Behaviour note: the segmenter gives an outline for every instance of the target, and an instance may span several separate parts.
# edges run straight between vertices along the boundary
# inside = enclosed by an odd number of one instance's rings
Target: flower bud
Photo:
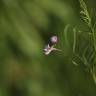
[[[56,44],[58,41],[58,37],[56,36],[52,36],[51,39],[52,44]]]

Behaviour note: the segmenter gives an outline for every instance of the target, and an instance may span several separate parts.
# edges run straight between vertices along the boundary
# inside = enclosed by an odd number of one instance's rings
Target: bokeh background
[[[96,85],[92,77],[89,73],[84,70],[83,66],[75,66],[72,62],[72,48],[71,43],[67,47],[64,42],[64,38],[65,36],[63,34],[65,26],[69,24],[70,28],[68,32],[70,38],[69,42],[73,40],[72,33],[73,28],[77,28],[77,30],[86,30],[87,28],[86,24],[85,24],[81,18],[80,13],[80,5],[78,1],[79,0],[0,0],[0,96],[96,96]],[[59,42],[57,47],[62,50],[64,51],[60,52],[53,52],[47,56],[45,55],[44,54],[43,49],[45,45],[49,43],[49,38],[54,35],[57,35],[59,38]],[[96,7],[96,1],[94,0],[85,0],[86,3],[89,9],[91,8],[95,9]],[[83,34],[84,39],[85,38],[82,42],[86,39],[86,35]],[[78,46],[81,46],[81,42],[79,42],[80,40],[78,42]],[[82,52],[83,48],[82,47],[80,52]],[[78,37],[78,39],[82,39],[80,38]]]

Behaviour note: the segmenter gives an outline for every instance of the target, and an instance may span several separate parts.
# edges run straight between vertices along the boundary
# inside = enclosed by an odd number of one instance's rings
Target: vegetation
[[[96,38],[95,34],[96,28],[95,10],[96,4],[95,6],[96,1],[94,0],[65,0],[0,0],[0,96],[96,96]],[[49,48],[50,47],[52,52],[46,56],[43,51],[45,44],[51,44],[46,47]],[[53,35],[58,41],[54,41]],[[55,42],[56,44],[51,45]],[[51,42],[49,41],[51,37]],[[44,50],[46,53],[46,48]]]

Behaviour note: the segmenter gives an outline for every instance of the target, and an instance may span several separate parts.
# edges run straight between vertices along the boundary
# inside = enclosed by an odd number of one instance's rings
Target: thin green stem
[[[96,53],[96,49],[95,40],[96,42],[95,35],[95,31],[93,27],[92,28],[92,24],[91,23],[90,27],[92,34],[93,42],[95,51]]]

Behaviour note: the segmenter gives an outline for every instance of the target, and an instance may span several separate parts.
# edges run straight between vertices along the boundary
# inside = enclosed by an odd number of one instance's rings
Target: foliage
[[[92,96],[96,96],[96,87],[92,78],[95,78],[95,64],[96,60],[95,55],[95,21],[93,25],[92,17],[89,12],[85,3],[81,0],[82,14],[84,20],[86,25],[82,22],[79,16],[78,17],[79,7],[78,0],[0,0],[0,96]],[[49,38],[54,35],[58,35],[59,39],[57,47],[64,52],[53,52],[47,56],[43,53],[43,49],[45,45],[44,43],[48,44],[49,42],[47,38]],[[96,1],[92,0],[94,5]],[[63,31],[64,25],[65,26],[64,33]],[[76,66],[71,63],[73,62]],[[93,64],[94,66],[94,72],[93,69]],[[89,73],[92,72],[92,74]]]
[[[96,83],[96,70],[95,72],[96,68],[96,41],[95,30],[95,26],[96,28],[95,23],[96,21],[92,20],[93,19],[89,12],[88,11],[86,4],[83,0],[79,0],[82,11],[81,9],[80,13],[82,18],[85,22],[89,29],[89,32],[85,32],[87,33],[80,31],[82,30],[78,31],[75,27],[73,30],[73,48],[71,47],[73,50],[72,63],[77,66],[77,65],[81,65],[85,66],[83,67],[85,71],[87,68],[87,72],[92,75],[93,78],[95,83]],[[64,34],[65,32],[65,38],[64,36],[66,44],[68,45],[68,42],[71,42],[68,40],[68,36],[66,35],[68,31],[68,26],[66,26],[65,29]],[[78,38],[80,39],[78,43]],[[86,37],[84,36],[85,34],[86,36]],[[92,22],[93,21],[95,22]]]

